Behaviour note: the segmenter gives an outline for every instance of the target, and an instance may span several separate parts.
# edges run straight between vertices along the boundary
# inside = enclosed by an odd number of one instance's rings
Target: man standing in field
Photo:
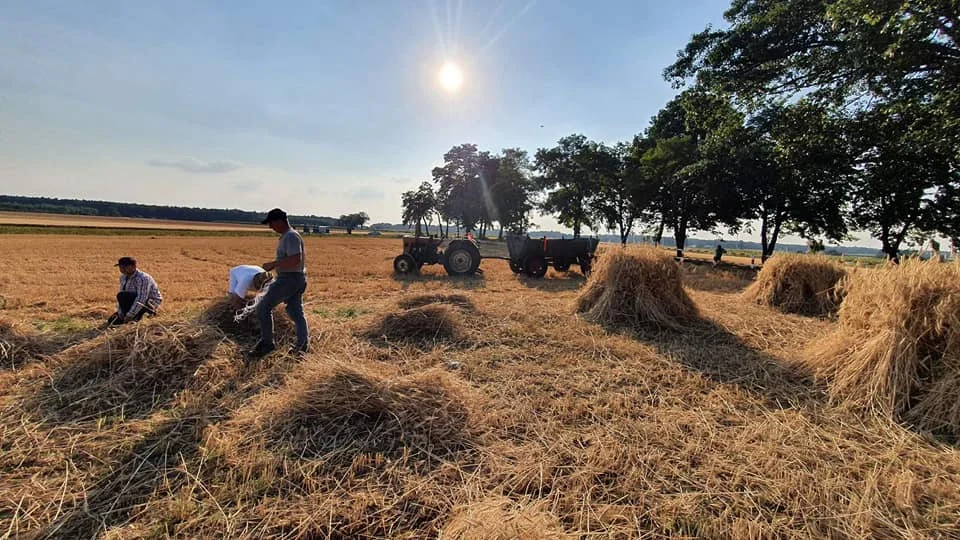
[[[308,346],[308,327],[303,310],[302,297],[306,289],[304,242],[302,238],[289,224],[286,213],[277,207],[268,213],[262,223],[269,225],[272,230],[280,235],[275,260],[265,262],[261,267],[266,271],[276,271],[278,277],[270,286],[257,306],[257,314],[261,328],[261,339],[251,353],[255,356],[263,356],[276,349],[273,332],[273,309],[282,302],[286,304],[286,312],[296,326],[297,342],[292,352],[296,354],[306,353]]]
[[[117,295],[117,311],[107,322],[111,325],[117,325],[141,320],[145,314],[155,314],[157,309],[162,302],[162,296],[155,280],[148,274],[138,269],[136,260],[131,257],[121,257],[116,265],[121,273],[120,282],[120,291]]]

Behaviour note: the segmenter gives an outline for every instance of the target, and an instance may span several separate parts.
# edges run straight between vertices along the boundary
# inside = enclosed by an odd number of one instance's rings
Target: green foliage
[[[370,221],[370,219],[366,212],[361,212],[349,214],[341,215],[338,221],[338,225],[345,228],[348,234],[352,234],[353,229],[361,228]]]
[[[432,218],[433,213],[438,211],[438,206],[436,196],[429,182],[423,182],[417,191],[408,191],[402,194],[402,204],[403,210],[402,217],[404,225],[415,225],[415,234],[418,236],[422,235]]]
[[[595,219],[595,200],[599,194],[596,144],[580,134],[574,134],[560,139],[556,147],[538,149],[535,156],[535,168],[539,174],[536,178],[537,186],[548,193],[540,206],[543,211],[556,215],[559,223],[573,229],[575,237],[580,237],[583,227],[593,228]]]

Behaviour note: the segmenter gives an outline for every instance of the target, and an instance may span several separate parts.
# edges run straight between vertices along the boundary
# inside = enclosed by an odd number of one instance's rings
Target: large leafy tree
[[[625,245],[634,227],[641,216],[645,205],[648,201],[644,193],[646,168],[642,166],[638,155],[633,146],[621,142],[614,146],[599,145],[593,149],[592,166],[597,178],[598,196],[593,201],[594,210],[608,230],[615,230],[619,233],[621,244]],[[635,140],[635,144],[643,144]]]
[[[481,154],[475,144],[464,144],[454,147],[444,155],[444,164],[432,170],[433,179],[437,186],[437,203],[441,214],[448,222],[452,221],[467,232],[475,230],[478,225],[489,221],[485,200],[484,185],[481,180],[488,155]]]
[[[404,225],[415,225],[415,235],[420,236],[428,227],[434,213],[438,211],[437,200],[433,188],[429,182],[423,182],[416,191],[408,191],[402,194],[402,217]]]
[[[500,156],[496,157],[497,170],[495,179],[490,187],[492,205],[491,216],[500,226],[498,237],[502,238],[504,229],[514,233],[525,233],[530,226],[530,214],[534,207],[533,198],[537,188],[531,177],[532,165],[526,151],[515,148],[509,148],[503,150]]]
[[[539,189],[546,191],[546,196],[540,206],[545,212],[556,215],[559,223],[573,229],[575,237],[580,237],[583,227],[592,228],[596,217],[593,208],[593,202],[600,192],[593,160],[596,144],[579,134],[574,134],[560,139],[556,147],[538,149],[535,155],[535,168],[538,175],[535,179]]]

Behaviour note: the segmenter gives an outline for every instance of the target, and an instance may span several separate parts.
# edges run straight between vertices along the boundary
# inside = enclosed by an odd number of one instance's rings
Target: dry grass
[[[493,497],[465,504],[453,509],[451,518],[440,533],[440,538],[451,540],[511,540],[515,539],[548,540],[568,539],[574,537],[565,533],[559,520],[543,508],[547,506],[543,501],[532,504],[519,503],[505,497]]]
[[[832,394],[853,406],[883,414],[925,430],[955,439],[960,435],[960,396],[957,385],[960,380],[960,265],[906,261],[899,266],[859,272],[844,283],[845,299],[839,313],[839,325],[835,332],[811,348],[808,361],[817,375],[829,379]]]
[[[246,364],[237,339],[197,318],[213,298],[222,298],[230,266],[271,257],[275,242],[261,238],[110,238],[4,237],[7,266],[0,262],[0,294],[8,300],[2,314],[13,322],[46,321],[111,305],[117,278],[110,265],[117,252],[134,253],[160,282],[166,298],[164,315],[138,327],[128,327],[0,372],[0,534],[12,537],[361,538],[513,537],[914,538],[955,536],[960,527],[960,453],[883,417],[861,414],[833,403],[821,387],[790,370],[802,348],[843,325],[835,320],[790,315],[743,301],[737,276],[703,267],[689,293],[700,319],[681,332],[610,332],[569,312],[583,283],[572,279],[518,280],[503,263],[485,262],[483,277],[448,280],[440,268],[427,268],[418,280],[393,280],[390,263],[400,249],[397,239],[307,238],[309,281],[306,301],[314,342],[306,359],[277,355]],[[377,346],[364,333],[405,302],[455,313],[470,347]],[[61,328],[42,339],[82,339]],[[53,380],[68,399],[51,401]],[[43,281],[27,268],[53,268]],[[118,354],[104,364],[107,341]],[[476,309],[457,306],[460,295]],[[947,378],[936,390],[948,393]]]
[[[697,310],[683,288],[681,270],[671,257],[662,251],[648,246],[624,248],[609,248],[600,255],[584,289],[577,298],[576,309],[587,320],[604,325],[637,328],[649,327],[683,329],[697,319]]]
[[[234,340],[243,344],[254,343],[260,338],[260,325],[256,314],[252,314],[247,317],[237,321],[236,316],[238,312],[227,297],[213,302],[204,309],[198,321],[215,327]],[[275,339],[280,343],[291,343],[295,341],[295,325],[285,314],[281,303],[274,311],[274,325]]]
[[[35,359],[42,357],[46,351],[42,338],[24,327],[25,325],[6,320],[0,318],[0,367],[13,369]]]
[[[367,337],[389,344],[410,344],[429,348],[439,344],[450,344],[464,341],[462,326],[459,314],[447,306],[431,304],[385,315],[366,331]]]
[[[762,305],[774,307],[784,312],[815,316],[827,315],[835,312],[841,300],[836,290],[837,285],[846,273],[840,264],[824,256],[816,256],[793,254],[778,254],[765,263],[756,280],[744,293],[744,299]]]

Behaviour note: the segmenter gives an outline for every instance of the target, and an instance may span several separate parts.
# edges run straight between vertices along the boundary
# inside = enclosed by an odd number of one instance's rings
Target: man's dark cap
[[[121,257],[118,261],[118,263],[114,266],[127,266],[136,265],[136,261],[134,258],[130,257]]]
[[[260,224],[268,224],[274,221],[287,220],[287,214],[283,210],[278,208],[274,208],[268,212],[267,216]]]

